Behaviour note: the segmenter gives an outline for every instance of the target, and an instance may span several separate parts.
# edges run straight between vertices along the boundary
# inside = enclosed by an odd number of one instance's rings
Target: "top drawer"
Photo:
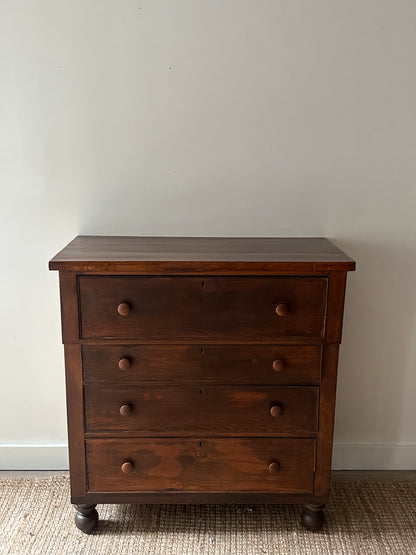
[[[319,277],[201,277],[78,276],[81,334],[81,338],[144,339],[211,339],[286,338],[290,337],[313,338],[322,338],[324,333],[327,287],[327,279]]]

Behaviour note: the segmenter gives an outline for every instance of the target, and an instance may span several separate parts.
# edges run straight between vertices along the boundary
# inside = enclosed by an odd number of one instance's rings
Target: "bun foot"
[[[311,531],[319,531],[323,527],[325,520],[323,509],[324,509],[325,505],[305,504],[303,507],[303,511],[301,517],[301,524],[306,528]]]
[[[74,505],[74,507],[77,511],[75,515],[75,524],[77,528],[83,532],[88,534],[94,531],[98,524],[98,513],[95,508],[97,506],[95,505],[78,504],[80,505]]]

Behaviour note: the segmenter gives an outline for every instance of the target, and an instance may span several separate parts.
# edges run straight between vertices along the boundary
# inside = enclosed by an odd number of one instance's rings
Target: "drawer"
[[[279,385],[280,384],[318,384],[320,380],[321,360],[321,346],[235,345],[127,345],[103,346],[83,345],[82,349],[84,380],[88,382],[161,382],[190,383]]]
[[[153,439],[91,439],[86,442],[89,492],[179,491],[264,491],[288,493],[311,493],[313,489],[315,450],[315,439],[280,439],[272,438],[250,439]]]
[[[318,387],[308,386],[278,386],[260,387],[207,386],[157,387],[148,386],[126,387],[99,387],[94,384],[85,385],[86,427],[88,432],[134,432],[142,436],[262,436],[301,436],[314,435],[317,430]]]
[[[169,339],[192,338],[198,339],[211,338],[235,339],[254,338],[322,338],[324,333],[327,287],[327,279],[318,277],[202,277],[78,276],[81,329],[81,338]]]

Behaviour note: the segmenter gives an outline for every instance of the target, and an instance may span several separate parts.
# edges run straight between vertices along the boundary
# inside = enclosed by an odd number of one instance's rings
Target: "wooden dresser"
[[[77,510],[75,520],[77,528],[90,533],[98,524],[97,503],[303,503],[302,524],[312,530],[320,529],[324,521],[323,508],[328,499],[331,462],[338,352],[341,339],[346,273],[355,268],[355,262],[324,238],[182,238],[78,236],[50,261],[50,270],[59,270],[63,337],[65,352],[71,491],[71,499]]]

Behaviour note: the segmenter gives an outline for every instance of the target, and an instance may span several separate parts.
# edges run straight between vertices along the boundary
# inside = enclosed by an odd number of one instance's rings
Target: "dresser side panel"
[[[319,412],[318,433],[314,494],[317,496],[324,496],[328,494],[329,490],[332,455],[335,406],[339,344],[331,344],[324,346],[323,357],[322,376],[320,388]]]
[[[328,343],[341,343],[344,307],[345,295],[347,272],[333,272],[329,274],[328,281],[327,309],[326,320],[325,341]]]
[[[327,319],[326,319],[325,342],[323,347],[322,370],[319,403],[319,415],[315,483],[314,493],[318,496],[328,495],[329,491],[333,441],[338,361],[339,345],[341,341],[347,272],[331,272],[328,277]]]
[[[72,498],[85,496],[87,491],[86,478],[86,467],[84,433],[84,406],[83,393],[82,370],[82,361],[81,346],[76,344],[64,344],[65,356],[66,380],[67,410],[68,436],[71,485],[71,494]]]
[[[64,343],[75,343],[79,341],[79,326],[78,303],[78,294],[77,275],[72,272],[63,272],[59,272],[60,289],[61,311],[62,339]]]

